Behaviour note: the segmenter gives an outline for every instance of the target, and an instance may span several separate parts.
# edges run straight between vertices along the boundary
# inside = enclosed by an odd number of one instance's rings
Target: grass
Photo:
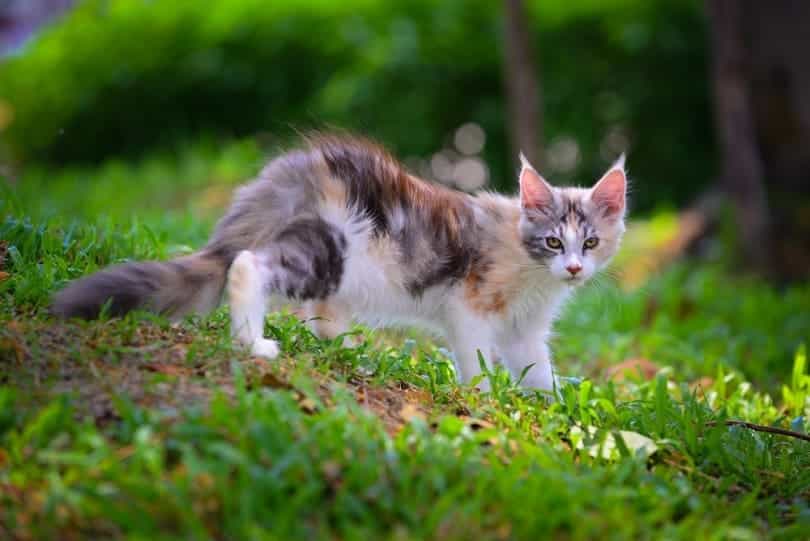
[[[549,405],[541,395],[518,389],[501,370],[491,373],[491,394],[456,384],[451,363],[440,344],[411,332],[383,333],[357,328],[362,343],[354,348],[312,336],[292,313],[270,315],[265,331],[280,340],[285,355],[274,363],[248,357],[229,343],[227,309],[175,325],[147,313],[89,323],[53,321],[45,311],[50,294],[70,279],[126,258],[164,258],[202,244],[233,183],[255,171],[262,155],[250,144],[234,143],[222,149],[203,144],[134,164],[108,164],[96,170],[34,171],[2,190],[0,313],[0,538],[266,539],[309,538],[574,539],[803,539],[810,525],[810,442],[725,424],[731,418],[806,434],[810,425],[810,384],[802,342],[810,335],[810,285],[779,290],[758,281],[731,276],[717,265],[683,262],[664,266],[635,288],[622,287],[620,278],[585,288],[565,311],[552,344],[561,374],[570,376],[559,400]],[[657,220],[637,224],[619,261],[618,277],[649,244]]]

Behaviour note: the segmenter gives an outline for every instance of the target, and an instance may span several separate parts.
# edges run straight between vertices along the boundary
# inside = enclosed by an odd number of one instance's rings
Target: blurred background
[[[685,253],[724,261],[737,272],[757,273],[776,283],[805,280],[810,272],[810,47],[810,1],[788,0],[767,3],[754,0],[503,0],[285,0],[157,1],[135,0],[0,0],[0,174],[18,190],[40,191],[42,211],[82,214],[84,207],[137,210],[138,193],[166,204],[192,199],[215,214],[226,203],[231,184],[250,176],[263,161],[309,128],[342,127],[375,137],[392,149],[414,172],[464,190],[516,190],[516,153],[521,147],[552,183],[590,184],[619,153],[628,152],[633,216],[668,224],[668,233],[655,242],[663,258]],[[153,191],[106,188],[96,179],[116,176],[154,187]]]

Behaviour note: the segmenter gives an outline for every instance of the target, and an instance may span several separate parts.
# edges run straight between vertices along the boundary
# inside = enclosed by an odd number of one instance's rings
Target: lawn
[[[714,261],[672,260],[666,247],[679,227],[676,216],[664,213],[635,220],[613,272],[581,291],[558,322],[552,349],[566,383],[556,401],[520,389],[500,370],[490,374],[491,393],[457,385],[443,344],[412,331],[382,332],[357,327],[358,347],[314,338],[291,312],[270,315],[265,329],[282,343],[283,357],[273,363],[250,357],[230,344],[227,309],[176,324],[143,312],[94,322],[56,321],[47,316],[48,297],[68,280],[123,259],[167,258],[201,245],[234,185],[257,171],[263,156],[251,143],[233,143],[222,148],[202,143],[130,164],[108,163],[92,169],[32,170],[0,191],[0,539],[167,538],[260,539],[534,539],[548,537],[568,539],[806,539],[810,526],[810,382],[803,343],[810,335],[810,284],[780,288],[728,272],[720,256]]]

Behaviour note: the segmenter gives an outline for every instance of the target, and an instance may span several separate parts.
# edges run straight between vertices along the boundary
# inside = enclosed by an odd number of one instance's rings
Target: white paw
[[[279,348],[277,343],[275,340],[260,338],[254,341],[251,347],[251,352],[253,355],[263,357],[269,359],[273,359],[277,357],[279,353]]]

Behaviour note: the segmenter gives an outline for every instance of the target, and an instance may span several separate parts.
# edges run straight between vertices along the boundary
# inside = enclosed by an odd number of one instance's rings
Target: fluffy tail
[[[135,309],[145,309],[174,318],[178,318],[190,313],[206,313],[214,309],[220,302],[230,261],[214,253],[202,251],[191,255],[165,262],[152,261],[127,263],[110,267],[73,282],[55,296],[51,309],[52,314],[61,317],[78,317],[90,320],[98,317],[103,307],[108,303],[108,315],[119,316]]]

